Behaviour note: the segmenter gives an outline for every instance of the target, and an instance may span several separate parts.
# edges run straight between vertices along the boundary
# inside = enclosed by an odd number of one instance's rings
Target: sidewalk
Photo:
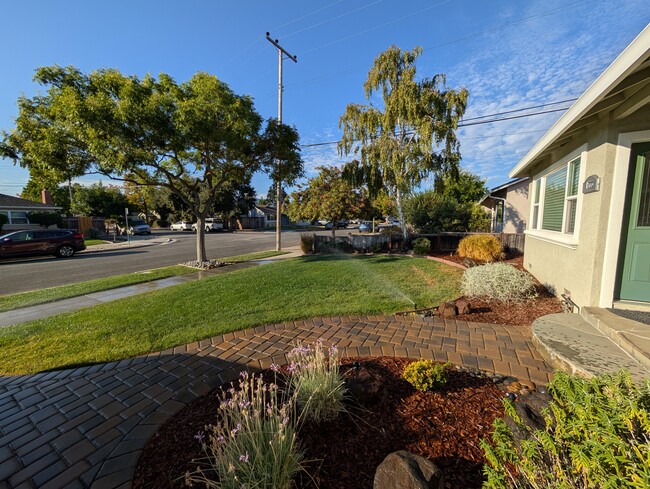
[[[62,300],[0,313],[0,328],[77,310],[116,300],[173,286],[247,268],[266,263],[302,256],[302,252],[299,247],[290,247],[285,249],[289,253],[268,258],[235,264],[210,270],[198,271],[194,273],[157,280],[93,293]],[[155,243],[140,245],[130,245],[133,246],[148,246]]]

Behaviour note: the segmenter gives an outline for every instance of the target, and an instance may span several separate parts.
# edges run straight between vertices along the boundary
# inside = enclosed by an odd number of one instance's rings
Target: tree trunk
[[[408,239],[408,232],[406,226],[404,214],[402,204],[402,195],[400,189],[396,187],[395,196],[395,201],[398,213],[401,229],[402,227],[402,232],[404,240],[404,247]]]
[[[202,262],[207,261],[206,254],[205,244],[204,223],[204,218],[202,217],[197,218],[196,227],[197,238],[196,245],[197,257],[197,261]]]

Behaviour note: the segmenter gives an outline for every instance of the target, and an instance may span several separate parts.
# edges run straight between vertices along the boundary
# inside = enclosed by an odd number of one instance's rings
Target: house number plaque
[[[600,191],[600,178],[596,175],[589,175],[583,183],[583,194],[586,194]]]

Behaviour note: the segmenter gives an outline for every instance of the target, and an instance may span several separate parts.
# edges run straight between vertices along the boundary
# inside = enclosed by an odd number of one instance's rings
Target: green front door
[[[619,298],[623,300],[645,301],[650,303],[650,143],[632,145],[630,168],[630,176],[628,188],[632,189],[631,194],[628,190],[627,219],[623,228],[624,256],[622,260],[623,265],[619,279]]]

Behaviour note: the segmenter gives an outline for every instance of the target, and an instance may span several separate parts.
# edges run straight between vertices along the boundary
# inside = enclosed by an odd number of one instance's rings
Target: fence
[[[325,235],[314,235],[314,249],[316,252],[327,251],[338,248],[344,251],[357,251],[361,252],[388,251],[396,250],[401,248],[404,238],[400,235],[366,234],[350,234],[346,235],[333,236]]]
[[[228,225],[229,229],[257,229],[265,227],[265,217],[258,217],[242,216],[238,218],[233,217],[229,219]]]
[[[77,216],[79,217],[62,217],[62,228],[67,229],[73,229],[87,236],[92,228],[101,234],[106,234],[105,223],[105,218],[97,217]]]
[[[314,235],[314,248],[316,252],[334,248],[344,249],[349,248],[355,251],[365,252],[376,251],[391,251],[402,247],[403,239],[402,235],[364,234],[351,234],[333,237],[327,236]],[[524,253],[525,235],[512,233],[464,233],[445,232],[434,234],[421,234],[413,235],[412,240],[422,236],[430,240],[432,252],[455,252],[461,239],[469,235],[480,234],[490,234],[498,238],[506,250]]]
[[[413,238],[424,237],[431,241],[431,251],[446,252],[456,252],[459,242],[466,236],[479,234],[491,234],[501,241],[502,245],[506,250],[515,251],[522,253],[524,252],[525,236],[523,233],[471,233],[449,232],[444,232],[435,234],[424,234],[414,235]]]

